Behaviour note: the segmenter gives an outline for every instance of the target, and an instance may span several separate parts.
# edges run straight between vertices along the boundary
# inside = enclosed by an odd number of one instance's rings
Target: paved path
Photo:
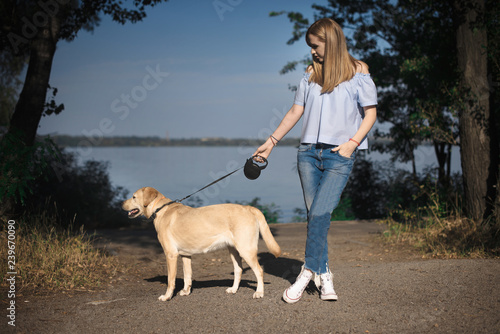
[[[252,270],[245,269],[240,289],[236,295],[227,295],[224,290],[232,284],[232,264],[226,250],[193,257],[193,290],[191,296],[181,296],[177,293],[171,301],[161,302],[156,299],[166,290],[166,270],[164,256],[153,231],[102,231],[107,245],[124,263],[129,264],[130,270],[114,279],[104,291],[89,293],[62,293],[46,296],[23,296],[18,298],[17,333],[500,333],[500,292],[499,288],[500,260],[424,260],[419,254],[407,249],[396,249],[381,244],[378,234],[382,226],[368,222],[343,222],[332,224],[329,237],[331,262],[333,266],[335,287],[340,299],[336,302],[320,301],[318,292],[311,285],[298,303],[291,305],[284,303],[281,298],[283,292],[294,280],[302,264],[306,224],[287,224],[273,225],[272,230],[283,251],[282,258],[274,259],[261,243],[259,257],[265,272],[265,297],[259,300],[251,299],[256,286]],[[4,317],[0,332],[15,332],[7,326]],[[182,270],[178,271],[177,289],[182,288]]]

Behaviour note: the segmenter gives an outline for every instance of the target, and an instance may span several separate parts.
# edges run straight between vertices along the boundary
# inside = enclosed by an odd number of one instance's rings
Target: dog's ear
[[[146,187],[144,188],[143,189],[143,203],[144,207],[147,207],[158,195],[158,191],[155,189],[150,187]]]

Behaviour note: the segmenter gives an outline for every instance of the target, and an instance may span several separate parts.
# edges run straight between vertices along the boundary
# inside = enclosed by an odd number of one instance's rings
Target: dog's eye
[[[133,200],[134,199],[137,197],[133,196]]]

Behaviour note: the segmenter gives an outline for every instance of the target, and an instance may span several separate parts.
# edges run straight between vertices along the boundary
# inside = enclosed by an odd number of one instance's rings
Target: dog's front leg
[[[167,266],[168,284],[166,293],[158,298],[161,301],[166,301],[171,299],[175,288],[175,284],[176,278],[178,253],[176,252],[169,252],[166,254]]]
[[[183,265],[184,285],[184,289],[180,291],[180,295],[182,296],[186,296],[190,294],[191,293],[192,279],[192,274],[191,257],[189,256],[180,256],[182,257]]]

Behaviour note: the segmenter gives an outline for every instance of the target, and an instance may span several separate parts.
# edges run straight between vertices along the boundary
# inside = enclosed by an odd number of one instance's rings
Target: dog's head
[[[131,219],[136,218],[141,215],[144,215],[147,219],[152,215],[154,203],[159,199],[164,198],[164,197],[160,192],[153,188],[149,187],[143,187],[135,192],[131,198],[124,201],[122,205],[122,209],[128,212],[128,217]]]

